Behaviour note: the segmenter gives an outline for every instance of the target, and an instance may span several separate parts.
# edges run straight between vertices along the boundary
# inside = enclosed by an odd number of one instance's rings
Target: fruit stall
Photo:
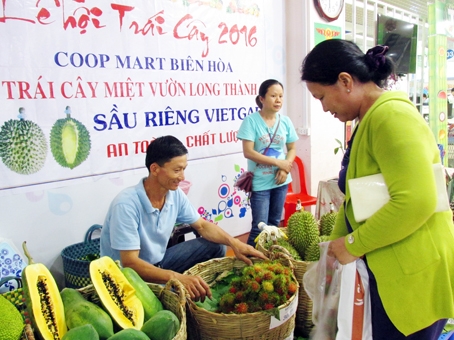
[[[93,232],[102,227],[98,224],[90,227],[83,242],[66,247],[61,253],[65,272],[65,287],[60,291],[48,268],[41,263],[35,263],[24,242],[23,247],[28,263],[23,269],[21,278],[16,278],[22,283],[0,296],[0,301],[8,312],[3,314],[0,321],[4,326],[0,339],[28,340],[37,339],[149,339],[153,340],[210,339],[285,339],[292,340],[300,335],[307,338],[312,327],[311,304],[302,284],[302,278],[308,263],[317,260],[319,255],[318,243],[326,239],[331,232],[337,212],[332,211],[323,215],[318,222],[309,211],[299,211],[290,216],[287,228],[281,228],[280,239],[264,232],[259,236],[258,249],[268,256],[269,262],[253,258],[253,265],[249,266],[233,257],[215,259],[198,264],[184,274],[201,276],[211,287],[212,299],[196,302],[189,299],[181,283],[173,279],[165,285],[144,282],[132,268],[123,268],[110,257],[99,257],[99,238],[92,239]]]
[[[32,340],[36,339],[55,340],[120,340],[124,339],[151,340],[303,340],[308,339],[315,328],[313,322],[316,312],[303,280],[304,275],[321,256],[321,247],[331,234],[338,213],[333,210],[323,214],[318,221],[310,211],[300,210],[291,215],[286,226],[265,228],[258,237],[257,248],[267,256],[269,260],[252,258],[252,266],[232,257],[219,258],[200,263],[187,270],[184,274],[201,276],[210,287],[213,297],[204,301],[192,301],[179,280],[171,280],[165,284],[146,283],[133,269],[126,267],[122,268],[119,263],[106,256],[99,257],[99,240],[85,240],[89,243],[95,244],[95,248],[87,248],[91,254],[79,253],[77,261],[84,261],[88,281],[79,288],[74,281],[67,281],[67,286],[60,290],[48,268],[41,263],[35,263],[24,242],[23,247],[28,263],[24,268],[15,288],[0,295],[0,325],[0,340]],[[446,330],[454,329],[454,324],[449,321]],[[87,234],[100,227],[94,225]]]

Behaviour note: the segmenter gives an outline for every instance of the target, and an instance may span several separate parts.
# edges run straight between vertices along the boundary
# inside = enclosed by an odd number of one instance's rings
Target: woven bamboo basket
[[[149,287],[159,299],[163,305],[164,309],[169,310],[176,315],[180,322],[180,328],[173,340],[187,340],[187,321],[185,304],[186,306],[186,295],[184,286],[178,280],[172,279],[164,286],[159,284],[149,283],[147,284]],[[85,297],[83,298],[96,304],[100,304],[99,296],[97,294],[92,284],[77,290]]]
[[[290,259],[293,265],[296,278],[299,284],[298,301],[298,306],[295,319],[295,327],[304,337],[308,337],[313,327],[312,314],[312,302],[304,288],[303,281],[303,276],[307,270],[307,266],[312,262],[295,260],[285,248],[278,245],[272,245],[269,250],[265,248],[266,237],[266,233],[260,233],[256,248],[268,257],[276,251],[286,254]],[[282,229],[285,231],[285,228],[279,228]]]
[[[191,299],[187,298],[188,320],[188,339],[195,340],[285,340],[289,339],[293,340],[293,335],[295,324],[295,313],[297,298],[297,294],[295,294],[283,305],[279,306],[280,313],[287,312],[281,324],[274,328],[270,329],[271,315],[265,312],[258,312],[242,314],[227,314],[211,312],[203,308],[198,307]],[[243,262],[233,257],[224,257],[210,260],[196,265],[185,272],[186,275],[197,275],[203,278],[209,285],[221,272],[242,268],[247,265]],[[287,258],[282,258],[283,264],[287,266],[292,267],[291,261]],[[254,263],[264,261],[260,259],[251,259]]]
[[[24,292],[22,286],[22,280],[19,278],[14,277],[10,278],[6,278],[5,280],[14,279],[18,282],[18,288],[7,292],[2,294],[6,299],[16,306],[16,307],[21,313],[26,323],[25,324],[24,330],[21,337],[21,340],[35,340],[35,338],[32,327],[30,321],[25,314],[26,308],[26,301]],[[28,323],[27,320],[28,319]]]
[[[61,255],[63,262],[63,267],[65,278],[65,286],[71,288],[84,288],[92,283],[89,269],[91,260],[99,258],[100,254],[100,238],[92,239],[92,235],[96,230],[100,230],[103,226],[95,224],[88,229],[85,235],[84,242],[75,243],[66,247],[61,251]]]

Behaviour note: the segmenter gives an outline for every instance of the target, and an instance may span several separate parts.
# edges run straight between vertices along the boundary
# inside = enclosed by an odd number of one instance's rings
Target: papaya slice
[[[149,288],[147,284],[139,275],[134,269],[127,267],[121,269],[122,272],[136,291],[137,297],[141,300],[144,310],[144,323],[160,310],[163,310],[163,306],[161,302],[151,289]]]
[[[65,319],[64,308],[58,287],[53,276],[45,265],[40,263],[34,263],[26,247],[26,242],[23,242],[23,246],[24,252],[28,259],[29,263],[24,269],[22,274],[24,285],[24,291],[26,298],[28,311],[32,318],[35,330],[38,332],[40,337],[45,340],[51,340],[60,339],[66,334],[67,330]]]
[[[143,325],[144,319],[144,309],[141,301],[137,296],[134,288],[129,282],[116,263],[109,257],[105,256],[90,262],[90,276],[94,287],[104,307],[118,326],[123,329],[127,329],[132,328],[140,330]]]

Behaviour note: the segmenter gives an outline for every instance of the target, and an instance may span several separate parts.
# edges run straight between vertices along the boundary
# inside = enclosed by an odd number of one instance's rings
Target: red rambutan
[[[265,310],[269,310],[275,308],[274,304],[270,303],[267,303],[265,304],[263,309]]]
[[[235,299],[238,301],[243,302],[244,300],[245,295],[243,291],[237,291],[235,295]]]
[[[255,272],[256,273],[258,274],[262,272],[263,271],[263,267],[259,264],[255,264],[254,263],[253,268]]]
[[[255,281],[251,281],[249,285],[250,290],[255,293],[259,292],[261,288],[261,287],[259,283]]]
[[[269,298],[269,293],[265,291],[262,291],[259,295],[259,300],[262,302],[266,302],[264,303],[268,302]]]
[[[274,278],[274,274],[270,271],[265,271],[263,275],[263,280],[273,280]]]
[[[290,282],[288,286],[288,292],[293,295],[297,290],[297,288],[298,288],[296,283],[294,282]]]
[[[235,312],[239,314],[247,313],[248,311],[248,305],[246,303],[242,302],[235,305]]]

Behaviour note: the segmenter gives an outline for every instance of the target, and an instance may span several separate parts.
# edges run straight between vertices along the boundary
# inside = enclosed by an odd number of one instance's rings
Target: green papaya
[[[139,275],[133,268],[126,267],[121,270],[125,276],[136,291],[136,295],[142,303],[144,310],[144,323],[148,320],[155,314],[159,311],[164,310],[161,302],[158,298],[143,279]]]
[[[146,322],[144,324],[141,329],[144,333],[148,335],[151,340],[169,340],[173,339],[178,332],[180,327],[180,321],[174,313],[169,310],[163,310],[158,312]]]
[[[86,325],[79,326],[71,329],[63,336],[62,340],[99,340],[99,336],[97,332],[94,327],[90,324],[84,324]]]
[[[94,303],[86,300],[79,291],[71,288],[64,288],[60,294],[62,298],[64,307],[66,324],[70,330],[77,327],[88,324],[92,325],[101,339],[106,339],[110,337],[114,334],[114,329],[112,320],[108,314],[100,307]]]
[[[150,338],[143,332],[142,331],[131,328],[129,329],[125,329],[120,331],[116,333],[111,337],[107,340],[150,340]]]

